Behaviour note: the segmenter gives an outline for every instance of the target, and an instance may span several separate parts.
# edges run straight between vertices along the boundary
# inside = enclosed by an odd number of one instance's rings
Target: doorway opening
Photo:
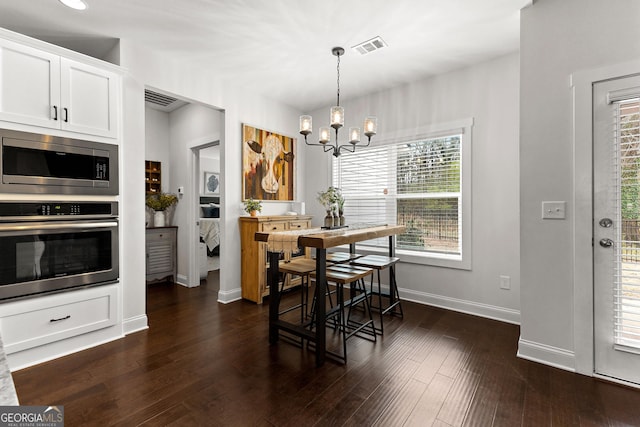
[[[176,195],[178,200],[172,215],[168,216],[167,225],[176,228],[175,254],[171,254],[172,260],[176,265],[174,277],[167,282],[189,287],[196,287],[201,285],[200,270],[204,272],[205,278],[209,271],[216,271],[219,275],[221,265],[218,245],[212,245],[211,250],[215,250],[215,255],[208,265],[201,268],[201,264],[206,264],[208,260],[206,249],[201,263],[202,249],[200,242],[200,218],[212,218],[222,211],[220,204],[221,198],[220,185],[213,189],[214,181],[219,183],[222,174],[220,154],[217,157],[216,166],[200,166],[199,161],[194,160],[195,155],[200,156],[200,149],[215,146],[219,149],[223,127],[224,112],[210,105],[206,105],[153,88],[145,88],[145,159],[161,166],[161,185],[157,185],[160,192]],[[203,172],[207,172],[207,178],[211,191],[205,189]],[[205,212],[200,206],[201,202],[211,208]],[[221,241],[222,233],[218,231],[218,237]],[[205,157],[216,157],[205,153]],[[204,195],[210,198],[201,200]],[[160,177],[154,175],[151,179]]]
[[[197,212],[196,222],[198,235],[197,245],[199,281],[201,285],[206,284],[209,289],[216,291],[220,291],[220,249],[221,233],[220,220],[221,204],[220,141],[217,140],[191,148],[194,157],[193,180],[197,182],[198,194],[195,208]]]

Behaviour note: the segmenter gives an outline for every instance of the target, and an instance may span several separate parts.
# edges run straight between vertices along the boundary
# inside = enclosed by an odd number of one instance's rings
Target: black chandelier
[[[333,156],[338,157],[343,149],[350,152],[355,152],[356,146],[360,141],[360,128],[356,127],[349,128],[349,144],[338,145],[338,131],[344,124],[344,108],[339,106],[340,94],[340,58],[346,51],[341,47],[334,47],[331,51],[333,55],[337,57],[337,101],[336,106],[331,107],[330,114],[330,125],[335,131],[335,143],[330,145],[330,131],[329,127],[320,127],[319,143],[309,143],[306,136],[312,133],[312,118],[309,114],[300,116],[300,134],[304,135],[306,145],[323,146],[324,152],[333,151]],[[364,133],[368,139],[366,145],[359,145],[364,148],[369,145],[371,141],[371,137],[376,134],[377,128],[377,117],[370,116],[365,118],[364,125]]]

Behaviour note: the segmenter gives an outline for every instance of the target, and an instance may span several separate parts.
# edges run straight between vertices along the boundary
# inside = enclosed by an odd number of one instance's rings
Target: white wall
[[[121,146],[121,152],[123,169],[122,173],[123,179],[120,185],[120,225],[122,229],[123,240],[120,245],[123,261],[120,269],[122,286],[123,316],[123,325],[124,333],[130,333],[147,327],[146,307],[145,256],[145,170],[144,166],[145,156],[145,148],[142,142],[145,138],[144,120],[145,114],[144,102],[140,102],[141,96],[144,100],[144,85],[127,73],[123,78],[123,140]],[[126,120],[127,116],[139,118],[139,120]]]
[[[131,179],[138,178],[141,185],[128,187],[124,196],[128,202],[125,210],[132,212],[132,220],[126,220],[128,235],[133,242],[142,242],[131,247],[124,245],[125,258],[133,271],[126,278],[128,283],[124,285],[125,317],[135,319],[145,314],[144,250],[144,173],[142,167],[134,166],[143,164],[144,154],[140,141],[144,141],[144,87],[149,86],[204,105],[214,106],[224,111],[220,137],[221,145],[221,189],[222,195],[221,228],[221,247],[226,248],[220,258],[223,265],[221,270],[219,300],[225,303],[240,298],[240,250],[238,218],[242,213],[241,193],[241,124],[246,123],[292,135],[297,134],[299,112],[275,102],[238,89],[228,82],[216,78],[215,71],[192,66],[168,57],[159,56],[123,38],[121,42],[121,65],[128,70],[126,92],[124,146],[125,165],[140,172],[131,174]],[[266,213],[283,213],[290,210],[290,203],[270,203]],[[185,185],[185,191],[195,191],[175,170],[171,173],[170,190],[179,182]],[[304,179],[298,167],[298,183],[304,185]]]
[[[169,189],[169,178],[171,170],[171,164],[169,150],[170,135],[169,130],[169,113],[153,109],[145,106],[145,160],[157,161],[161,162],[162,181],[161,188],[163,192],[176,192]]]
[[[178,186],[185,187],[185,192],[190,186],[193,170],[188,167],[191,154],[191,148],[197,146],[220,139],[221,128],[223,115],[218,111],[211,108],[197,104],[189,104],[172,112],[169,116],[169,123],[170,141],[169,150],[172,166],[170,178],[171,192],[177,193]],[[180,200],[175,209],[173,224],[178,226],[178,283],[188,285],[189,269],[189,238],[188,231],[190,227],[190,212],[196,206],[189,206],[189,197],[180,196]],[[200,187],[190,190],[196,192],[197,197],[200,193]]]
[[[345,127],[361,126],[365,115],[377,115],[379,132],[373,143],[392,138],[395,133],[470,118],[474,118],[472,148],[472,270],[468,271],[403,263],[398,268],[398,281],[402,297],[514,322],[519,322],[520,286],[518,156],[519,55],[512,54],[481,64],[375,94],[344,104],[346,118]],[[306,212],[314,215],[314,223],[318,226],[325,213],[314,197],[329,184],[328,166],[331,156],[322,152],[322,148],[306,146],[301,142],[306,158]],[[327,107],[313,113],[314,121],[313,141],[317,140],[317,129],[329,115]],[[511,290],[499,290],[499,275],[511,276]]]
[[[591,252],[590,238],[575,248],[577,236],[591,233],[589,220],[585,230],[575,230],[577,215],[590,215],[590,211],[576,212],[574,200],[585,194],[590,198],[591,180],[574,181],[574,160],[580,155],[572,139],[572,99],[571,75],[577,72],[640,58],[640,2],[633,0],[602,1],[598,0],[539,0],[521,12],[520,196],[521,250],[521,333],[519,351],[521,356],[589,374],[593,372],[590,363],[575,365],[577,359],[592,360],[592,346],[586,345],[576,348],[575,342],[582,339],[574,335],[574,329],[589,317],[592,307],[581,303],[574,306],[574,301],[591,292],[592,283],[575,281],[576,268],[583,261],[575,258],[574,251]],[[540,217],[542,200],[566,200],[568,217],[565,221],[543,221]],[[591,142],[576,141],[590,151]],[[582,205],[590,206],[590,201],[579,200]]]
[[[199,170],[202,177],[203,171],[204,172],[220,172],[220,155],[219,157],[220,150],[219,146],[213,146],[200,150],[200,161]],[[199,194],[203,194],[205,189],[204,176],[200,180],[199,188],[201,189]]]

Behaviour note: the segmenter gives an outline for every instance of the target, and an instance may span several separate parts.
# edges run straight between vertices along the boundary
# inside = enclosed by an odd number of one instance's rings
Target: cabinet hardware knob
[[[50,319],[50,321],[51,323],[60,321],[69,319],[70,317],[71,319],[71,315],[67,315],[67,316],[60,318],[54,319]]]
[[[53,120],[56,121],[58,120],[58,110],[57,106],[54,105],[53,107],[54,111],[54,116]]]
[[[64,122],[68,122],[69,121],[68,119],[69,117],[68,110],[65,106],[65,108],[63,108],[64,112]]]

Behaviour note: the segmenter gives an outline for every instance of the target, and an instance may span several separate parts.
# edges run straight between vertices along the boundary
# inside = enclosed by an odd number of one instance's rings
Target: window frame
[[[433,139],[453,135],[461,135],[460,150],[461,173],[460,194],[460,224],[461,255],[446,254],[395,248],[396,256],[400,258],[401,262],[456,269],[471,270],[472,262],[472,187],[471,183],[472,171],[472,162],[471,153],[474,118],[468,118],[460,120],[377,135],[372,142],[370,147],[375,148],[411,142],[419,140]],[[389,249],[381,247],[359,246],[357,249],[358,253],[367,254],[387,254]],[[332,184],[335,185],[333,171],[334,161],[329,161],[329,174]],[[356,151],[367,149],[356,147]]]

